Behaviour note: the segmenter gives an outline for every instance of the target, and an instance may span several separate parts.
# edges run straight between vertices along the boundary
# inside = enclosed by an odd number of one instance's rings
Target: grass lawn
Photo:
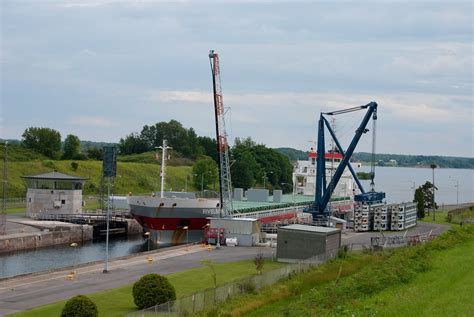
[[[133,303],[132,292],[132,285],[127,285],[122,287],[90,294],[84,294],[89,297],[97,304],[99,311],[99,316],[122,316],[128,312],[137,310]],[[201,267],[185,271],[167,275],[170,281],[175,288],[177,293],[177,297],[182,297],[213,286],[212,276],[208,267]],[[216,275],[218,284],[222,284],[251,275],[256,274],[255,266],[252,260],[247,260],[231,263],[215,264]],[[11,315],[14,316],[29,316],[33,317],[50,316],[59,316],[64,305],[65,301],[54,303]],[[281,263],[265,261],[264,271],[268,271],[282,267]]]
[[[7,208],[6,211],[7,215],[8,214],[25,213],[26,212],[26,208],[24,207],[15,207],[11,208]]]
[[[434,254],[433,268],[419,276],[408,284],[390,288],[360,303],[360,314],[364,311],[381,316],[473,316],[474,308],[474,241],[467,243],[449,250],[441,251]]]
[[[433,214],[427,215],[422,219],[419,220],[419,221],[432,223],[441,224],[452,224],[447,221],[448,211],[440,210],[436,210],[435,213],[435,221],[433,221]]]

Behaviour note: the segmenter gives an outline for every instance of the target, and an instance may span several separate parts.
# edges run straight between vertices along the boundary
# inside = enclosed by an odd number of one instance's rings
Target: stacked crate
[[[417,208],[416,203],[401,203],[396,206],[399,208],[393,208],[391,216],[391,230],[404,230],[412,227],[417,224]]]
[[[370,231],[374,229],[374,218],[375,212],[385,205],[382,203],[377,203],[369,204],[365,202],[356,202],[354,209],[354,231]]]
[[[374,226],[373,230],[378,231],[383,230],[388,230],[390,229],[392,208],[393,210],[394,208],[398,209],[398,205],[396,204],[385,204],[387,205],[380,206],[375,208],[374,215]]]

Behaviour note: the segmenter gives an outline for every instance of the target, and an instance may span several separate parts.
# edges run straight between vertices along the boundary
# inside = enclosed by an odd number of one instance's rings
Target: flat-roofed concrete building
[[[335,257],[341,245],[341,230],[336,228],[314,226],[306,225],[294,224],[278,228],[277,238],[277,259],[281,262],[296,262],[309,259],[314,259],[318,261],[323,261],[327,259]]]
[[[27,185],[27,215],[33,217],[39,214],[68,214],[81,213],[83,202],[82,191],[84,183],[87,179],[57,172],[53,172],[44,174],[25,176],[22,177]]]

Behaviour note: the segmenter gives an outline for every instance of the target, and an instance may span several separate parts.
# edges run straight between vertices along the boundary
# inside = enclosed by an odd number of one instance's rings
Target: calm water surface
[[[386,192],[386,198],[387,202],[393,202],[412,201],[414,194],[413,182],[416,188],[422,185],[427,181],[432,182],[432,169],[426,168],[379,167],[376,170],[375,182],[376,190]],[[438,205],[447,204],[456,204],[457,200],[457,194],[456,181],[460,182],[458,194],[459,198],[459,203],[474,202],[474,169],[447,169],[441,168],[435,170],[435,184],[438,189],[435,194],[435,198]],[[363,180],[362,183],[366,191],[370,190],[370,180]],[[370,167],[364,165],[359,171],[370,171]]]
[[[0,256],[0,277],[7,277],[22,274],[70,266],[94,261],[103,260],[105,257],[105,241],[100,241],[96,242],[88,242],[75,248],[65,245],[47,247],[34,250],[20,251],[13,253],[5,254]],[[109,241],[109,258],[119,257],[148,250],[147,242],[140,236],[130,238],[114,238]]]

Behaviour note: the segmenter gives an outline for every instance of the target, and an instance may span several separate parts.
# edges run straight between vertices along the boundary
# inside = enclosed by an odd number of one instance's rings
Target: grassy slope
[[[50,172],[56,170],[63,173],[80,176],[88,178],[85,187],[85,195],[97,195],[100,182],[100,178],[102,166],[102,161],[75,161],[80,165],[75,172],[71,167],[71,161],[55,161],[45,160],[43,161],[13,162],[9,162],[8,181],[8,197],[25,197],[26,188],[21,176],[38,174]],[[115,180],[114,192],[117,194],[125,194],[129,192],[136,193],[149,193],[154,190],[160,190],[160,182],[159,178],[160,169],[159,165],[153,164],[122,162],[118,162],[117,171],[118,174]],[[167,184],[166,191],[171,189],[179,191],[183,190],[185,186],[185,176],[191,174],[191,167],[187,166],[174,167],[170,165],[167,169]],[[196,190],[192,186],[191,177],[189,177],[188,186],[188,190]],[[3,162],[0,161],[0,170],[3,170]]]
[[[356,305],[347,307],[349,311],[345,314],[336,313],[333,315],[357,316],[469,316],[474,309],[474,272],[472,268],[474,261],[474,240],[448,250],[438,251],[433,254],[433,267],[426,272],[420,273],[415,279],[408,283],[390,287],[383,291],[360,302],[355,301]],[[288,298],[277,303],[262,306],[245,316],[285,316],[289,311],[289,316],[300,316],[296,314],[291,314],[288,309],[308,302],[311,291],[307,291],[301,295]]]
[[[95,293],[88,295],[97,305],[99,310],[99,316],[122,316],[128,312],[136,310],[132,297],[132,285],[128,285],[119,288]],[[177,297],[182,297],[213,286],[212,279],[209,268],[202,267],[181,272],[171,274],[167,276],[176,289]],[[255,267],[252,260],[248,260],[233,263],[215,264],[218,285],[256,273]],[[56,303],[43,306],[12,315],[25,317],[29,316],[33,317],[50,316],[59,316],[65,301],[61,301]],[[272,262],[265,262],[264,271],[280,268],[283,264]]]
[[[452,249],[438,252],[433,257],[433,268],[429,271],[421,274],[414,280],[408,284],[390,288],[372,297],[361,303],[362,309],[371,311],[381,316],[471,316],[474,311],[474,272],[473,268],[474,262],[474,241]]]
[[[432,242],[414,247],[389,250],[371,255],[353,254],[347,258],[329,262],[314,270],[293,277],[261,290],[256,294],[237,296],[218,307],[219,313],[230,313],[234,316],[313,316],[317,314],[324,316],[384,316],[384,312],[395,311],[392,316],[416,316],[420,315],[453,316],[468,316],[473,310],[473,303],[467,301],[474,296],[474,273],[472,266],[474,259],[474,225],[459,227],[446,233]],[[408,309],[399,314],[396,313],[397,306],[402,307],[406,301],[420,310]],[[207,312],[201,312],[199,316],[205,316]],[[431,306],[440,308],[431,310]]]

